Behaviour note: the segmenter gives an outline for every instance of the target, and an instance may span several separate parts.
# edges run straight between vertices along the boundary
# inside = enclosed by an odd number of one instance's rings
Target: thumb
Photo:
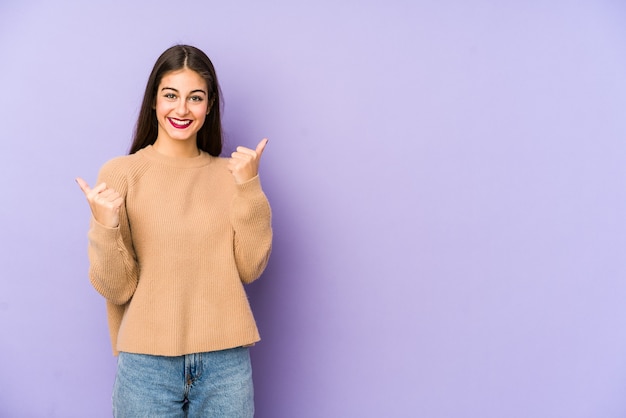
[[[82,191],[86,194],[90,192],[91,190],[91,189],[87,183],[86,181],[79,177],[78,177],[75,179]]]
[[[268,140],[267,138],[263,138],[258,144],[255,150],[259,158],[260,158],[268,142]]]

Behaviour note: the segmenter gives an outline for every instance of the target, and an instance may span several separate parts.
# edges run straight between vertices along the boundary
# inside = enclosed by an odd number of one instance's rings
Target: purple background
[[[262,163],[263,184],[274,210],[275,245],[270,265],[261,280],[248,288],[263,339],[253,350],[258,418],[335,417],[617,418],[626,416],[626,164],[626,4],[621,1],[401,1],[170,1],[50,2],[3,0],[0,4],[0,142],[2,245],[0,256],[0,417],[108,417],[115,366],[108,340],[103,299],[89,286],[86,238],[90,211],[73,178],[80,175],[93,184],[100,166],[109,158],[126,152],[148,74],[159,53],[176,42],[192,43],[204,49],[215,63],[224,95],[228,147],[256,144],[264,135],[271,138]]]

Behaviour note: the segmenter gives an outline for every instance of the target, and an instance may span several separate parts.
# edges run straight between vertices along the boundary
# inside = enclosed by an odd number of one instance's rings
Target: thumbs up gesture
[[[119,226],[119,214],[120,208],[124,200],[120,194],[112,188],[108,188],[105,183],[101,183],[91,189],[86,181],[81,178],[77,178],[76,181],[86,197],[94,217],[96,221],[103,225],[112,228]]]
[[[237,184],[242,184],[257,176],[259,167],[260,159],[269,139],[263,138],[258,144],[254,150],[242,146],[238,146],[235,152],[232,153],[228,163],[228,169],[232,174]]]

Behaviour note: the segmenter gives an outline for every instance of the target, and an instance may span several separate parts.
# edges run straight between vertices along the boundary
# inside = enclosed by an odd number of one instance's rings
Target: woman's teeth
[[[173,119],[171,118],[169,119],[172,124],[177,127],[184,127],[190,124],[191,122],[191,120],[183,120]]]

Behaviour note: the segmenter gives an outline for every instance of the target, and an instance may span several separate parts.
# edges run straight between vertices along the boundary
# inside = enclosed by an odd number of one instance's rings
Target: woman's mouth
[[[191,120],[186,119],[182,120],[183,119],[168,118],[168,120],[173,127],[177,129],[184,129],[190,125],[191,124]]]

